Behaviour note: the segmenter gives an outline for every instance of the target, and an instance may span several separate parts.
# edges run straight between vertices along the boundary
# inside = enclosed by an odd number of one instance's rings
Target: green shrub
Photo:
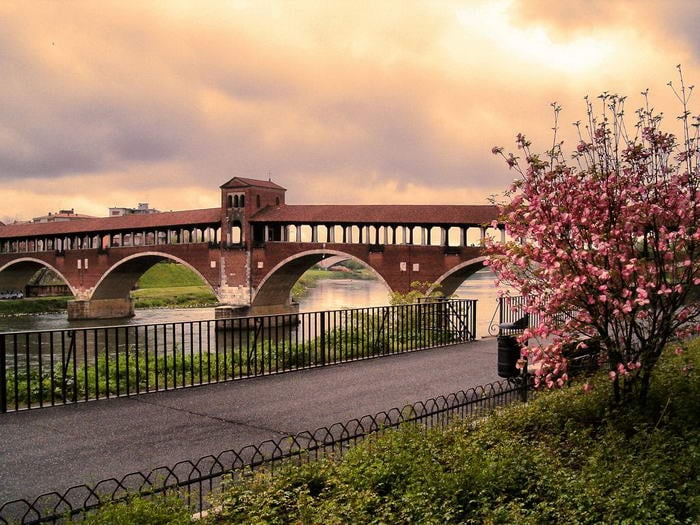
[[[223,503],[217,523],[578,523],[695,523],[700,516],[700,439],[697,411],[700,401],[697,373],[700,357],[700,343],[695,340],[681,356],[667,350],[646,404],[622,413],[611,410],[605,374],[592,378],[593,392],[585,393],[579,384],[566,390],[540,394],[534,402],[499,409],[490,417],[476,421],[456,421],[446,428],[426,430],[411,425],[371,438],[347,452],[341,461],[324,460],[300,467],[289,465],[273,477],[257,473],[251,480],[231,484],[220,498]]]
[[[157,497],[153,499],[133,498],[124,503],[112,503],[101,507],[96,512],[89,515],[82,523],[86,525],[187,525],[192,523],[191,512],[180,498],[173,496],[167,497]]]
[[[586,394],[579,384],[565,390],[543,393],[527,405],[514,405],[498,409],[488,417],[476,420],[457,420],[444,428],[424,429],[413,424],[373,436],[348,451],[340,461],[329,458],[301,465],[285,464],[273,476],[259,471],[234,482],[225,482],[223,491],[212,501],[217,510],[201,522],[215,524],[358,523],[489,524],[593,523],[668,524],[696,523],[700,517],[700,435],[697,410],[700,394],[697,375],[700,363],[700,340],[695,340],[679,355],[667,350],[658,369],[647,404],[622,412],[611,410],[605,374],[590,379],[594,389]],[[134,500],[130,507],[112,504],[90,517],[89,524],[159,523],[189,523],[189,514],[181,503]]]

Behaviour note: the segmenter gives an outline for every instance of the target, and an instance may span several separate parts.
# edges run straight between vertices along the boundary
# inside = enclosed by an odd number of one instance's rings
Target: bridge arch
[[[182,264],[202,279],[218,298],[217,290],[201,273],[197,268],[182,258],[163,252],[148,251],[131,255],[122,259],[110,267],[101,277],[94,287],[88,299],[116,299],[127,298],[137,281],[146,271],[159,262],[169,260]]]
[[[286,258],[273,267],[267,274],[254,292],[251,302],[251,306],[256,307],[290,304],[290,294],[293,286],[304,272],[328,256],[341,256],[345,260],[350,259],[358,262],[372,271],[385,286],[389,293],[392,289],[384,277],[366,261],[343,251],[327,249],[317,249],[303,252]]]
[[[4,290],[8,289],[15,290],[24,290],[25,285],[27,285],[34,274],[39,270],[43,268],[47,268],[58,276],[69,287],[71,294],[75,296],[77,291],[73,284],[65,276],[65,275],[54,266],[41,259],[30,257],[23,257],[11,261],[0,267],[0,290]]]
[[[435,282],[441,286],[440,291],[446,296],[450,296],[454,294],[459,286],[468,278],[476,272],[484,267],[483,263],[487,257],[483,256],[471,259],[459,264],[441,276]]]

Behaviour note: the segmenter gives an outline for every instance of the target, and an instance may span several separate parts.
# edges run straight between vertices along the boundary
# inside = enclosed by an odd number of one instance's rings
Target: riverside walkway
[[[181,460],[194,460],[203,456],[317,428],[496,381],[497,341],[491,338],[458,345],[289,373],[179,390],[0,415],[0,503],[21,498],[31,500],[41,494],[52,491],[62,492],[71,486],[153,469],[160,466],[170,466]]]

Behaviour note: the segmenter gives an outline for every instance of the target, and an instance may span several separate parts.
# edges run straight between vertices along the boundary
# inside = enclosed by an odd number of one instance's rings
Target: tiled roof
[[[219,187],[221,188],[254,187],[258,187],[272,189],[287,190],[270,180],[267,181],[241,177],[234,177],[224,184]]]
[[[220,223],[221,219],[221,208],[216,208],[168,212],[139,215],[85,219],[70,221],[43,223],[30,223],[0,226],[0,238],[19,238],[50,235],[74,234],[146,229],[171,226],[202,225]]]
[[[265,222],[311,224],[336,224],[349,223],[356,224],[439,225],[479,225],[488,224],[498,218],[498,207],[491,205],[284,205],[282,206],[263,209],[251,218],[249,222]]]

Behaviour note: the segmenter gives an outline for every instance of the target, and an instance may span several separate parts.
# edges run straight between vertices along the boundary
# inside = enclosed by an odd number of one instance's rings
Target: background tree
[[[636,125],[627,127],[624,108],[625,97],[604,93],[599,98],[599,114],[586,98],[587,121],[575,123],[579,141],[574,152],[567,157],[558,138],[560,107],[553,103],[555,121],[552,148],[541,155],[532,152],[530,142],[520,133],[516,141],[520,156],[504,154],[502,148],[493,148],[518,175],[500,206],[507,233],[514,241],[503,244],[488,242],[489,264],[501,280],[529,297],[527,311],[540,313],[541,322],[524,333],[522,339],[531,340],[524,356],[542,364],[535,381],[540,385],[553,386],[565,383],[567,363],[561,349],[573,342],[592,337],[598,338],[606,358],[617,403],[645,399],[654,366],[666,344],[698,332],[700,309],[692,289],[700,284],[700,240],[698,202],[699,117],[691,115],[688,104],[693,88],[685,85],[679,66],[680,88],[669,84],[681,104],[680,137],[662,130],[662,116],[650,108],[647,91],[642,93],[644,104],[636,113]]]
[[[431,300],[436,300],[444,298],[441,285],[437,283],[433,283],[429,281],[414,281],[410,283],[410,291],[406,292],[391,291],[389,295],[389,305],[399,305],[412,304],[426,299]]]

